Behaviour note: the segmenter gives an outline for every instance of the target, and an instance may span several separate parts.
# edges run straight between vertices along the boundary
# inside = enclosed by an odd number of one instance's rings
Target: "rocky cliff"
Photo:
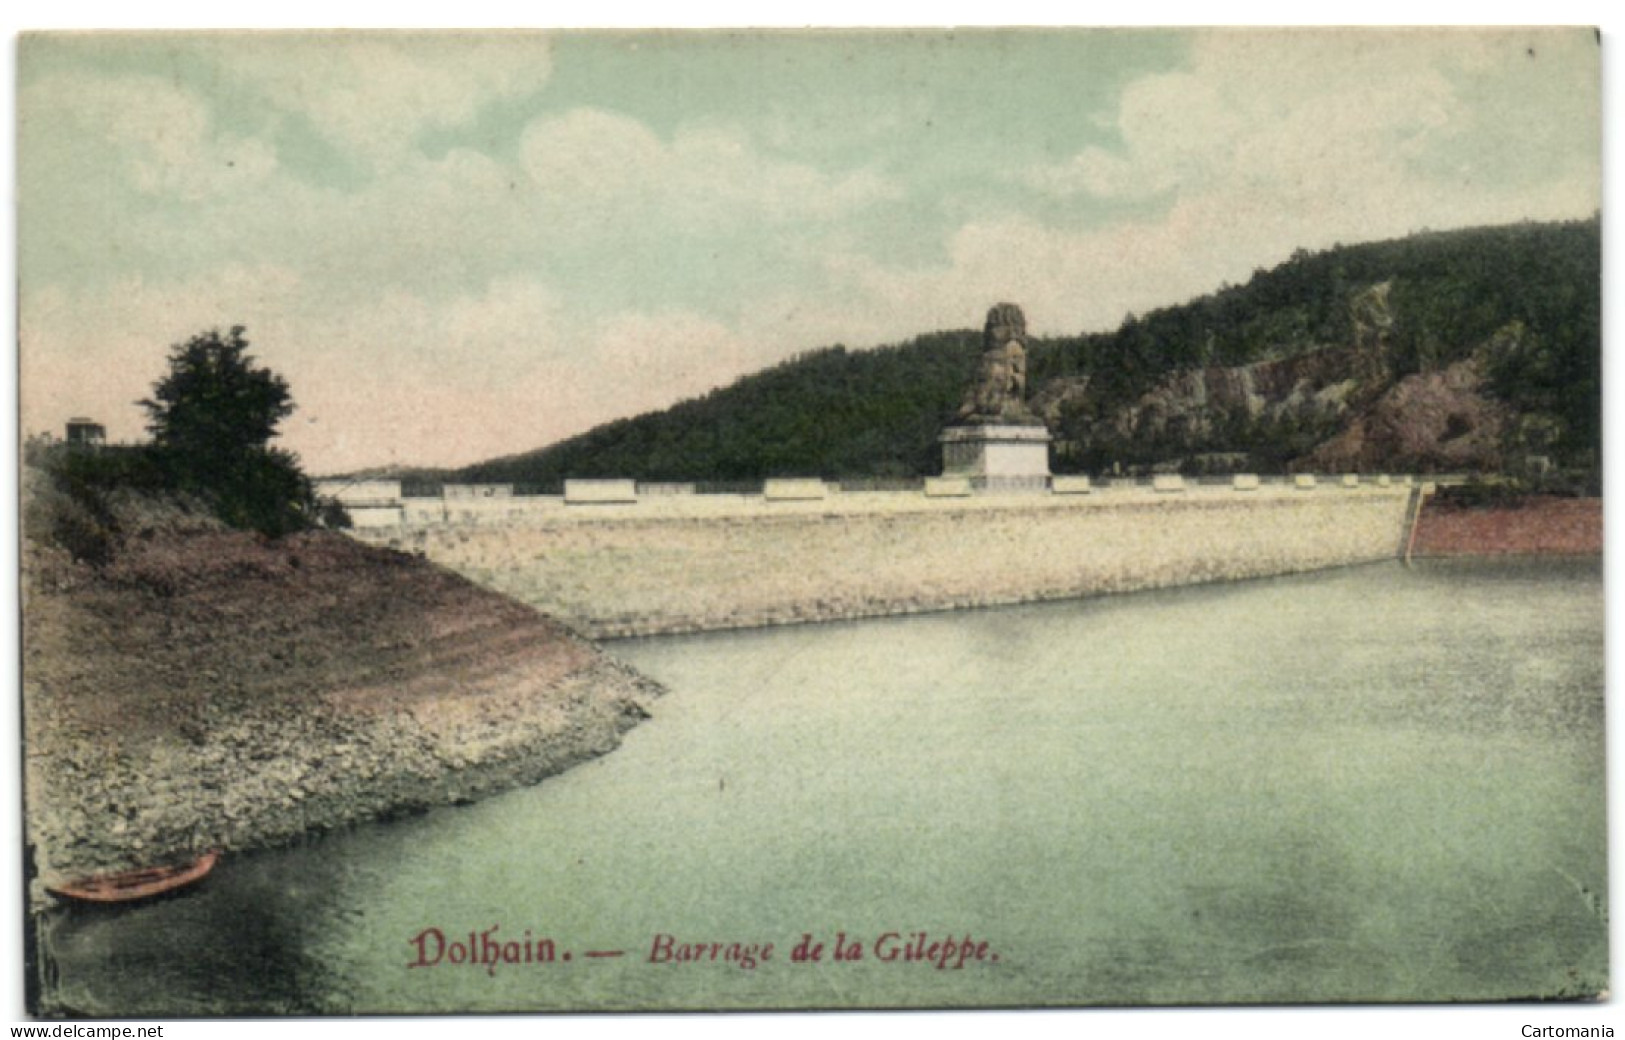
[[[1526,329],[1514,322],[1471,351],[1465,360],[1405,374],[1393,347],[1393,330],[1402,319],[1390,304],[1392,281],[1364,287],[1349,297],[1348,342],[1321,344],[1284,357],[1237,366],[1192,368],[1172,371],[1127,404],[1090,411],[1090,379],[1075,377],[1052,380],[1035,393],[1033,405],[1054,429],[1064,430],[1062,451],[1102,469],[1114,463],[1132,468],[1195,472],[1283,469],[1326,472],[1499,470],[1505,462],[1514,415],[1491,391],[1487,372],[1494,359],[1522,349]]]

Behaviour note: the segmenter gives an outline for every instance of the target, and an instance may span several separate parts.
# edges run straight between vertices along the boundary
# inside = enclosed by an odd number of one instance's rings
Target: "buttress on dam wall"
[[[1023,494],[938,497],[902,492],[837,493],[821,498],[777,500],[765,495],[676,495],[587,504],[552,498],[484,520],[419,522],[356,530],[357,538],[416,553],[554,616],[593,638],[611,638],[866,617],[1007,604],[1291,573],[1394,558],[1403,552],[1418,489],[1409,481],[1315,483],[1292,484],[1094,489],[1085,494]]]

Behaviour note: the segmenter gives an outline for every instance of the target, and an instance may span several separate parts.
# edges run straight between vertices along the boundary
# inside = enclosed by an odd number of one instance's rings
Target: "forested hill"
[[[1113,466],[1201,469],[1221,457],[1250,468],[1398,469],[1442,465],[1495,470],[1538,453],[1570,467],[1595,469],[1600,451],[1600,225],[1589,221],[1474,228],[1297,254],[1241,285],[1126,320],[1115,332],[1036,340],[1030,344],[1029,394],[1057,437],[1056,470],[1096,471]],[[807,353],[666,410],[608,424],[550,447],[466,467],[445,479],[552,487],[565,477],[617,476],[649,481],[730,481],[777,476],[878,477],[932,474],[941,468],[936,435],[953,414],[975,371],[981,333],[968,329],[923,335],[905,344],[858,351],[836,346]]]
[[[907,476],[939,470],[937,434],[957,408],[981,350],[981,333],[969,329],[923,335],[906,344],[859,351],[836,346],[802,354],[705,395],[662,411],[610,423],[544,449],[478,464],[447,478],[473,482],[509,482],[550,487],[566,477],[630,477],[645,481],[742,481],[774,476]]]

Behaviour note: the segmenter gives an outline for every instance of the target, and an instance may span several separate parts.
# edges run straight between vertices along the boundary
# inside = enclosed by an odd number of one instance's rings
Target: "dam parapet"
[[[1050,476],[1047,488],[991,491],[954,476],[846,482],[813,478],[785,478],[733,483],[726,491],[704,491],[695,483],[647,483],[628,480],[568,480],[559,494],[523,494],[508,485],[489,485],[491,495],[465,495],[459,485],[448,485],[441,495],[404,496],[395,481],[393,493],[378,490],[382,482],[368,481],[363,498],[355,500],[341,490],[330,495],[350,509],[360,539],[370,542],[386,541],[400,531],[424,527],[543,522],[689,516],[774,515],[806,511],[875,512],[927,510],[935,508],[1007,508],[1013,503],[1038,509],[1122,503],[1138,496],[1159,497],[1172,493],[1222,497],[1229,492],[1319,492],[1329,495],[1407,491],[1417,486],[1451,482],[1451,478],[1380,475],[1237,475],[1216,477],[1153,476],[1096,480],[1080,475]]]
[[[813,480],[778,483],[775,494],[659,492],[596,502],[569,495],[403,500],[402,523],[357,527],[357,539],[421,555],[559,618],[589,637],[608,638],[810,622],[990,606],[1283,574],[1396,558],[1403,550],[1420,481],[1409,477],[1364,477],[1348,482],[1338,475],[1308,482],[1287,478],[1115,480],[1101,485],[1071,479],[1043,492],[953,494],[937,482],[899,490],[842,491],[839,484]]]

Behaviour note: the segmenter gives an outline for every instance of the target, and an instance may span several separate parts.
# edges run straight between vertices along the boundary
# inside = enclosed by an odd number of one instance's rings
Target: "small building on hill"
[[[73,417],[66,422],[65,441],[69,446],[98,448],[106,445],[106,431],[105,426],[87,417]]]

